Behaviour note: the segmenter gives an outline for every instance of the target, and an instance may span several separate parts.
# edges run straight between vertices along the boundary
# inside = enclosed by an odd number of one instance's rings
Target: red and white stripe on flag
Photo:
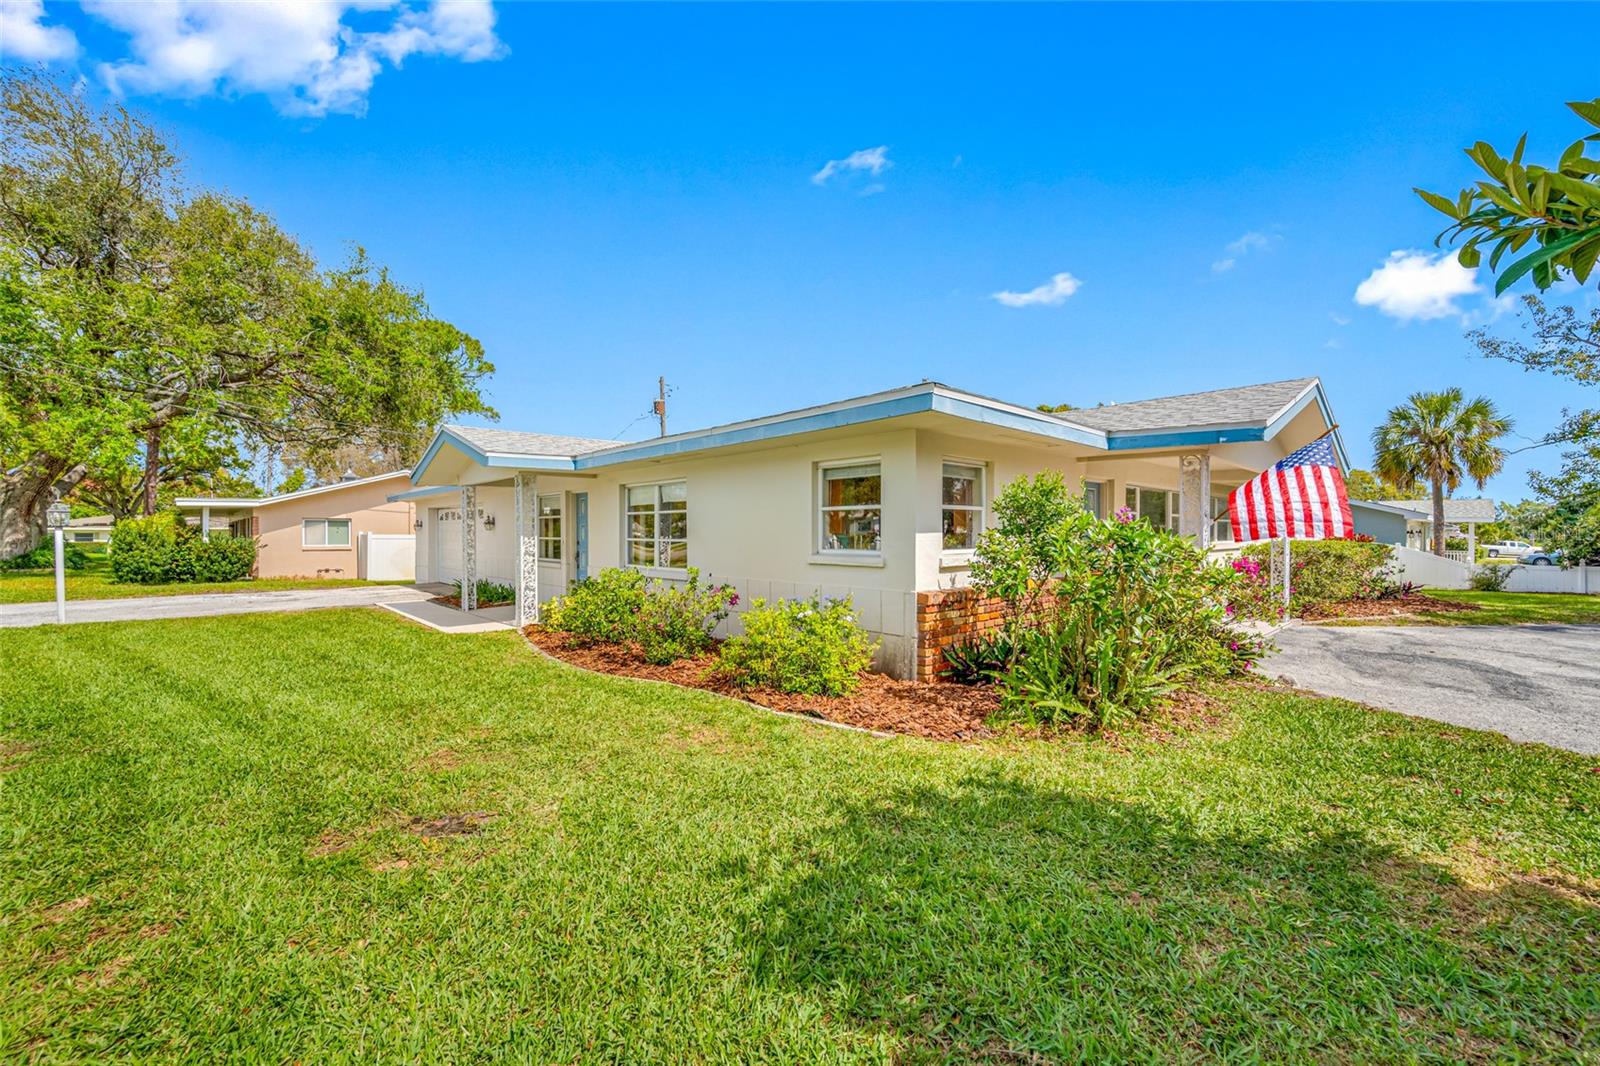
[[[1325,436],[1297,450],[1231,493],[1228,502],[1235,540],[1250,541],[1287,537],[1295,539],[1346,539],[1354,534],[1348,495],[1330,435]]]

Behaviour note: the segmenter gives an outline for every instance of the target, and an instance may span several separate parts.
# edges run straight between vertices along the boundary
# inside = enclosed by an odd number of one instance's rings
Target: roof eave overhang
[[[1271,440],[1292,422],[1295,417],[1312,405],[1316,405],[1333,438],[1334,447],[1343,471],[1350,470],[1348,458],[1320,380],[1315,378],[1294,398],[1270,418],[1257,423],[1240,423],[1139,431],[1108,433],[1107,448],[1112,451],[1214,445]]]

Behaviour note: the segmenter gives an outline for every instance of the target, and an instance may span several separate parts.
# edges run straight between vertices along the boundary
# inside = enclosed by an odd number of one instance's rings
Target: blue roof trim
[[[1246,442],[1258,442],[1267,439],[1265,429],[1258,427],[1243,427],[1214,430],[1204,430],[1123,434],[1108,436],[1107,449],[1112,451],[1166,447],[1191,446]]]
[[[1341,464],[1342,472],[1350,470],[1350,463],[1324,391],[1319,378],[1302,396],[1269,422],[1266,428],[1266,439],[1270,439],[1285,427],[1291,420],[1314,402],[1317,406],[1326,426],[1330,427],[1333,437],[1333,443]]]
[[[449,493],[458,491],[458,486],[450,485],[448,486],[431,486],[404,491],[386,497],[388,502],[399,502]]]
[[[490,467],[570,472],[575,469],[573,459],[561,456],[543,456],[490,452],[486,452],[442,426],[436,433],[422,457],[413,470],[411,478],[414,485],[420,482],[427,468],[442,447],[447,443],[458,449],[480,465]]]

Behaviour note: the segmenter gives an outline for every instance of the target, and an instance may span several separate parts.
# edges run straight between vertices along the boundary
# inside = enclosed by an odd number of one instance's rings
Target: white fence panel
[[[358,557],[358,577],[363,580],[384,581],[415,581],[416,536],[408,534],[382,534],[363,532],[359,536]]]
[[[1431,553],[1403,546],[1395,546],[1393,559],[1397,579],[1437,588],[1456,589],[1468,589],[1472,568],[1462,562],[1436,556]]]
[[[1565,569],[1553,566],[1530,566],[1518,565],[1513,567],[1505,587],[1505,591],[1547,593],[1600,593],[1600,567],[1582,566]]]

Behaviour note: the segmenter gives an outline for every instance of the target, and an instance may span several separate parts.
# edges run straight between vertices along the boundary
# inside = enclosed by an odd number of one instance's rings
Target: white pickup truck
[[[1511,540],[1482,545],[1488,558],[1507,558],[1520,559],[1539,550],[1536,546],[1522,540]]]

